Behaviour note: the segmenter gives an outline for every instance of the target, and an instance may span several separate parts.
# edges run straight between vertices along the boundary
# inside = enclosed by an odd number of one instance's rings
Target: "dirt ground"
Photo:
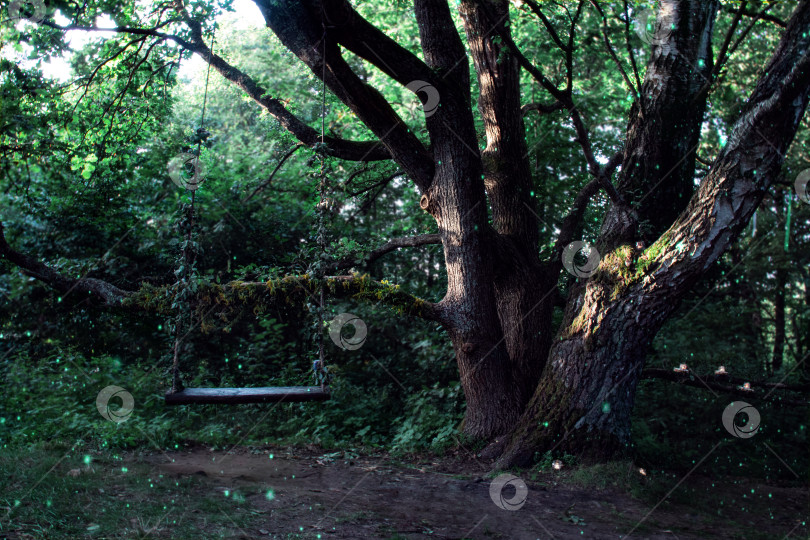
[[[725,483],[705,477],[690,476],[688,485],[712,485],[713,500],[687,505],[664,501],[656,505],[644,503],[617,489],[595,490],[566,486],[554,472],[537,474],[532,482],[528,473],[521,476],[529,488],[524,507],[514,511],[500,509],[492,500],[487,466],[473,459],[395,461],[385,456],[357,456],[298,448],[234,449],[230,453],[199,448],[186,452],[158,453],[137,458],[172,479],[193,476],[202,479],[201,488],[224,493],[233,492],[244,493],[256,521],[237,530],[236,538],[422,539],[559,539],[578,538],[601,539],[636,538],[659,539],[732,538],[807,538],[807,489],[783,487],[742,480]],[[742,496],[749,491],[771,493],[764,501]],[[508,486],[503,495],[510,499],[514,493]],[[733,511],[742,504],[745,510]]]

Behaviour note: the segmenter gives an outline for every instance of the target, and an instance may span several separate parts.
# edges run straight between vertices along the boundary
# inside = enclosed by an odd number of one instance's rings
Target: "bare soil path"
[[[234,538],[415,539],[419,538],[474,539],[562,539],[575,538],[608,539],[629,538],[665,539],[732,538],[807,538],[807,489],[763,484],[746,480],[724,481],[693,475],[677,489],[704,488],[709,498],[687,504],[664,501],[659,504],[643,502],[615,488],[598,490],[566,486],[564,476],[553,472],[521,475],[528,488],[525,504],[517,511],[499,509],[490,496],[490,483],[485,465],[469,459],[395,461],[386,456],[359,456],[297,448],[235,449],[229,452],[199,448],[186,452],[158,453],[133,459],[148,464],[170,478],[196,477],[202,480],[199,489],[242,498],[255,517],[246,527],[233,524]],[[515,492],[507,486],[503,496],[510,499]],[[219,520],[227,523],[227,515],[219,515]]]

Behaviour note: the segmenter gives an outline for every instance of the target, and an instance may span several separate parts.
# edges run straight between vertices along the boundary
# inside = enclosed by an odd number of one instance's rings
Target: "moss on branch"
[[[602,257],[598,266],[591,278],[592,283],[609,292],[608,301],[612,302],[618,299],[633,285],[639,282],[653,270],[660,256],[666,252],[672,242],[668,231],[648,248],[639,254],[632,245],[626,244],[618,247]],[[598,330],[604,313],[603,309],[595,309],[586,301],[569,326],[559,334],[561,339],[569,339],[590,327],[589,336],[593,336]],[[588,326],[588,320],[592,313],[596,314],[597,320],[592,324]],[[596,296],[601,299],[605,296],[600,294]]]
[[[210,323],[206,322],[213,313],[225,322],[231,322],[247,308],[258,316],[272,308],[299,307],[303,309],[308,301],[317,301],[319,291],[323,288],[327,297],[375,303],[388,306],[398,314],[436,320],[435,306],[431,303],[402,291],[399,285],[385,281],[376,281],[365,275],[338,276],[319,279],[305,274],[274,279],[264,282],[233,281],[223,285],[209,282],[199,284],[194,304],[194,312],[202,321],[203,329],[210,329]],[[124,300],[124,305],[167,315],[173,314],[179,285],[157,287],[145,284]]]

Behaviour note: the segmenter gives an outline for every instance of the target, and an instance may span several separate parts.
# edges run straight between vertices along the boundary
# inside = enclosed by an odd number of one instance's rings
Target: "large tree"
[[[650,342],[687,292],[731,246],[777,178],[803,116],[810,91],[810,0],[800,0],[786,22],[768,13],[772,6],[726,5],[719,0],[661,0],[653,27],[644,29],[649,52],[641,55],[630,26],[641,10],[625,2],[603,5],[597,0],[555,3],[460,0],[456,14],[444,0],[413,0],[413,12],[419,32],[419,47],[398,43],[344,0],[255,0],[267,24],[283,45],[307,66],[377,139],[349,140],[321,133],[291,112],[284,100],[211,48],[204,13],[177,0],[122,23],[113,31],[158,42],[169,41],[197,54],[262,107],[303,144],[328,157],[351,162],[394,161],[417,189],[421,208],[435,219],[439,235],[393,240],[372,255],[379,256],[397,247],[442,243],[448,282],[443,300],[405,311],[439,322],[452,340],[467,404],[464,432],[492,442],[485,452],[501,467],[527,463],[536,452],[555,448],[597,459],[612,457],[629,444],[632,402]],[[546,217],[534,191],[535,181],[527,138],[526,115],[548,115],[571,127],[591,180],[574,197],[553,241],[553,249],[542,258],[538,222]],[[728,139],[702,174],[695,169],[709,99],[739,43],[763,20],[782,34],[743,103],[726,127]],[[615,66],[612,76],[633,96],[620,153],[600,156],[575,86],[582,41],[596,37]],[[111,304],[131,293],[95,279],[76,282],[0,241],[0,253],[27,272],[64,291],[79,286]],[[587,209],[602,194],[609,200],[589,261],[600,260],[596,268],[581,268],[562,295],[559,288],[574,250],[567,247],[580,238]],[[423,101],[426,136],[422,137],[362,72],[362,61],[372,66]],[[543,44],[561,57],[562,75],[548,73],[516,44],[516,19],[535,21]],[[68,26],[46,19],[41,23],[52,30],[95,29],[86,10],[66,10],[74,18]],[[716,30],[720,13],[731,19],[724,33]],[[331,264],[333,270],[350,267],[352,259]],[[537,102],[525,99],[530,92],[546,96]],[[562,323],[553,312],[562,305]]]

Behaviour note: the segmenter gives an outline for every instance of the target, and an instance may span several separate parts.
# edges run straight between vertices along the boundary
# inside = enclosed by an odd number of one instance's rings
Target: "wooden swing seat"
[[[241,388],[186,388],[178,392],[165,394],[165,404],[170,405],[197,404],[232,404],[255,403],[324,401],[330,398],[330,393],[319,386],[296,386],[292,387],[263,387]]]

